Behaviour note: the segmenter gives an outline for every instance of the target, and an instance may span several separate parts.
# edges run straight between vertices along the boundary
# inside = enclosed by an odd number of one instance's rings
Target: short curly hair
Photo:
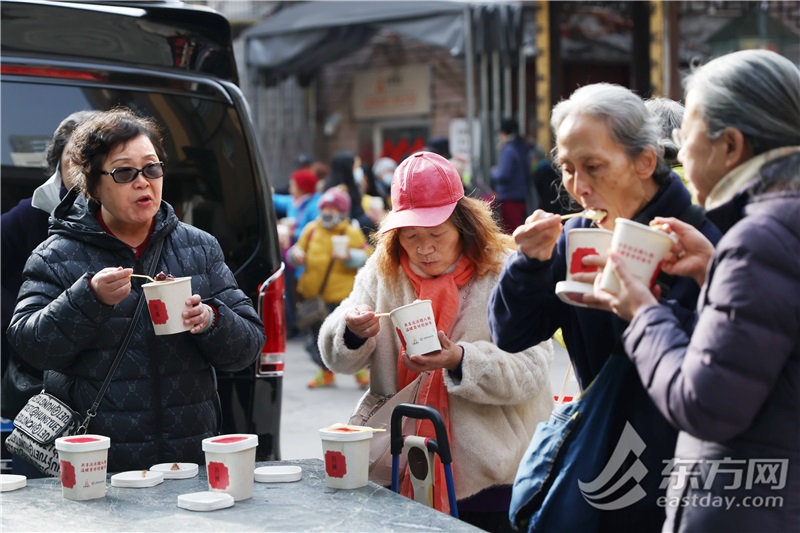
[[[83,196],[88,200],[100,203],[96,196],[96,191],[102,176],[101,172],[106,158],[115,148],[143,135],[151,141],[159,160],[166,162],[166,155],[160,130],[154,119],[137,115],[130,108],[118,107],[113,109],[95,114],[76,128],[72,136],[73,146],[68,153],[73,164],[70,175],[75,185]]]

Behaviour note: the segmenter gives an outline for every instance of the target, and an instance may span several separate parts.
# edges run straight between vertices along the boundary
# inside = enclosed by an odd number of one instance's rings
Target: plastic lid
[[[194,463],[162,463],[150,467],[150,470],[163,473],[165,479],[185,479],[195,477],[198,473],[198,465]]]
[[[27,480],[26,476],[22,475],[6,474],[0,474],[0,492],[6,492],[20,489],[27,485]]]
[[[593,291],[593,285],[586,283],[574,281],[561,281],[556,284],[555,291],[558,297],[563,301],[568,304],[580,307],[588,307],[583,301],[583,294],[591,294]]]
[[[254,477],[255,481],[264,483],[269,482],[293,482],[302,479],[302,467],[293,465],[277,465],[275,466],[265,466],[254,469]]]
[[[318,430],[322,439],[332,441],[357,441],[371,439],[373,435],[373,430],[370,428],[357,429],[351,426],[345,426],[334,424],[334,425]]]
[[[204,452],[225,453],[234,453],[256,447],[258,444],[258,439],[257,435],[251,434],[230,434],[207,438],[202,440],[202,448]]]
[[[192,511],[210,511],[227,508],[234,505],[234,500],[233,496],[227,493],[215,492],[205,491],[207,492],[199,492],[180,495],[176,498],[178,507]]]
[[[57,450],[71,452],[85,452],[106,449],[110,448],[110,438],[105,436],[88,434],[84,435],[76,435],[57,438],[55,442],[55,446]]]
[[[111,486],[115,487],[130,488],[145,488],[155,486],[164,482],[164,474],[161,472],[157,472],[149,470],[138,470],[136,471],[128,471],[119,473],[111,476]]]

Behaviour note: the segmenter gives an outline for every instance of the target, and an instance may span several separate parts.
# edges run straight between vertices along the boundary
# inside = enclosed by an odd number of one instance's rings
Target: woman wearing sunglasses
[[[215,237],[179,221],[172,207],[161,199],[166,170],[165,151],[155,122],[120,108],[98,114],[75,129],[71,154],[74,187],[52,213],[49,237],[28,259],[8,337],[28,364],[45,371],[45,390],[63,400],[79,413],[86,414],[107,374],[129,328],[133,327],[131,339],[88,431],[112,438],[108,459],[108,471],[140,470],[161,462],[203,462],[202,439],[216,434],[220,423],[214,371],[240,371],[255,360],[264,341],[263,326],[248,297],[238,287]],[[130,276],[150,271],[191,277],[192,294],[181,317],[189,331],[157,337],[146,309],[132,322],[142,293],[141,280]]]

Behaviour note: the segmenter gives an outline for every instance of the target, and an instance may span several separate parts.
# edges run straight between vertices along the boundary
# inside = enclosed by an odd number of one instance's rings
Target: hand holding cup
[[[187,309],[182,313],[184,324],[189,327],[190,333],[195,334],[204,330],[210,322],[213,311],[209,306],[201,304],[201,299],[200,295],[194,294],[186,301],[186,305]]]
[[[433,371],[442,368],[450,370],[456,369],[462,360],[464,351],[461,346],[451,341],[441,329],[438,333],[438,339],[442,347],[439,351],[429,353],[422,355],[409,355],[405,349],[400,350],[404,365],[412,372],[422,372]]]
[[[620,254],[612,251],[604,268],[611,270],[618,280],[619,290],[615,293],[608,292],[602,288],[602,280],[599,276],[595,281],[594,294],[586,296],[586,302],[592,307],[610,310],[624,320],[629,321],[644,307],[658,304],[658,299],[642,281],[634,275]]]
[[[707,268],[714,251],[714,245],[697,229],[691,225],[674,218],[655,217],[650,224],[661,229],[675,236],[679,240],[671,249],[671,254],[667,257],[662,265],[662,269],[669,274],[690,277],[696,281],[699,286],[704,285]]]

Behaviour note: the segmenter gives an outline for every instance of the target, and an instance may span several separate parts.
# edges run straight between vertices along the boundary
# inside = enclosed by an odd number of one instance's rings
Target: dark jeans
[[[318,346],[318,338],[322,323],[317,323],[308,329],[305,344],[306,351],[308,352],[313,362],[322,370],[329,370],[323,361]],[[338,306],[338,302],[333,304],[327,304],[329,314]]]
[[[463,512],[459,511],[459,519],[474,526],[489,532],[496,533],[517,533],[511,526],[507,512],[498,511],[490,512],[474,512],[476,511]]]

